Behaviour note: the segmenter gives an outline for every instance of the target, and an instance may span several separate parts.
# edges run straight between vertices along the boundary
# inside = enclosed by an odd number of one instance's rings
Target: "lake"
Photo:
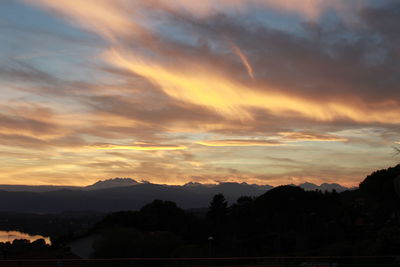
[[[7,241],[11,242],[16,239],[24,239],[28,240],[32,242],[38,239],[42,239],[41,238],[45,240],[46,244],[51,244],[49,237],[45,237],[40,235],[32,235],[18,231],[1,231],[0,229],[0,242],[7,242]]]

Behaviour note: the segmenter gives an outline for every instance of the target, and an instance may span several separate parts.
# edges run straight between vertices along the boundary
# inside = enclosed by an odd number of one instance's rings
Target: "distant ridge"
[[[170,187],[186,189],[190,191],[196,190],[205,191],[216,191],[220,190],[224,191],[241,190],[245,188],[252,192],[262,191],[265,192],[275,187],[268,185],[263,185],[229,182],[222,182],[215,184],[204,184],[196,182],[189,182],[183,185],[175,185],[155,184],[143,180],[139,182],[137,180],[130,178],[123,178],[118,177],[98,181],[90,185],[81,187],[79,186],[64,186],[42,185],[34,186],[36,185],[0,185],[0,190],[12,192],[20,192],[24,191],[29,192],[45,192],[61,190],[65,189],[70,190],[79,190],[88,191],[112,188],[136,186],[143,184],[151,184],[166,187]],[[323,183],[320,185],[308,182],[296,185],[291,183],[291,185],[300,187],[307,191],[316,191],[314,190],[329,191],[335,190],[338,192],[342,192],[348,190],[356,189],[356,187],[349,188],[336,183]]]
[[[61,190],[65,189],[72,190],[78,190],[82,189],[82,187],[74,186],[63,186],[43,185],[0,185],[0,190],[11,192],[45,192]]]
[[[229,203],[234,203],[239,197],[244,196],[257,197],[274,188],[273,186],[231,182],[214,184],[188,183],[184,185],[175,185],[155,184],[145,181],[139,181],[129,178],[114,178],[111,179],[99,181],[91,185],[83,187],[51,186],[22,186],[0,185],[0,211],[10,211],[44,213],[60,212],[68,210],[73,211],[93,210],[94,211],[106,212],[122,210],[136,210],[155,199],[175,201],[179,207],[190,209],[207,208],[213,196],[217,194],[222,193]],[[314,190],[329,191],[334,189],[339,192],[348,189],[344,187],[336,184],[321,184],[320,186],[309,183],[305,183],[301,185],[306,190]]]
[[[118,187],[133,186],[138,184],[139,183],[135,180],[130,178],[112,178],[114,179],[101,180],[91,185],[85,187],[86,190],[94,190],[110,188]]]
[[[307,191],[316,191],[314,190],[328,191],[330,192],[334,190],[338,192],[342,192],[348,190],[357,189],[355,188],[351,188],[345,187],[339,184],[335,183],[323,183],[320,185],[319,186],[315,184],[307,182],[303,183],[298,185],[297,186],[302,188]]]

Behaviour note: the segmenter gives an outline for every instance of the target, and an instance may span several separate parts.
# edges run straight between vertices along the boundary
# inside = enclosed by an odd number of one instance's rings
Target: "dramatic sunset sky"
[[[349,186],[357,185],[371,171],[395,165],[400,159],[394,155],[393,147],[400,142],[400,1],[396,0],[98,0],[1,0],[0,5],[0,184],[34,184],[87,185],[101,179],[116,177],[126,177],[158,183],[181,184],[191,181],[206,183],[230,181],[276,185],[309,181],[314,183],[333,182]]]

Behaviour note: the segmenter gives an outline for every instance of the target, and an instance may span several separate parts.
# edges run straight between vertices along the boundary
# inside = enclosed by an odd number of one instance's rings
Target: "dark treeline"
[[[399,181],[395,178],[400,174],[400,165],[392,168],[375,172],[369,176],[360,184],[359,189],[340,193],[335,192],[307,191],[295,186],[283,186],[277,187],[256,198],[242,196],[234,203],[229,206],[222,194],[215,195],[210,204],[209,209],[204,217],[199,217],[178,207],[175,202],[156,200],[137,211],[125,211],[113,213],[107,216],[89,232],[101,236],[94,242],[95,257],[192,257],[225,256],[294,256],[327,255],[332,256],[391,255],[400,254],[400,199],[397,190]]]
[[[102,213],[94,211],[65,211],[65,212],[50,214],[47,213],[43,214],[30,213],[8,212],[0,212],[0,229],[3,231],[11,231],[15,230],[31,234],[32,235],[41,235],[49,237],[56,238],[59,236],[72,236],[81,234],[85,232],[106,215]]]

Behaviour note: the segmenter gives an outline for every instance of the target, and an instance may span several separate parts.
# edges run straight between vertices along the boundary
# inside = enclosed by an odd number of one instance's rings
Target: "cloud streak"
[[[279,134],[283,136],[285,140],[292,141],[313,141],[320,142],[318,141],[327,142],[344,142],[348,140],[346,138],[342,138],[334,135],[328,134],[322,134],[306,132],[280,132]]]
[[[288,144],[286,144],[275,141],[267,140],[251,140],[241,139],[243,140],[237,139],[230,139],[226,140],[209,140],[197,142],[197,144],[213,147],[250,147],[255,146],[253,147],[274,146],[284,146]]]
[[[248,73],[252,80],[255,80],[253,69],[249,62],[247,58],[243,53],[238,46],[232,43],[231,44],[232,49],[236,55],[240,58],[246,68]]]
[[[150,151],[171,150],[183,150],[188,148],[185,146],[172,145],[164,144],[154,144],[137,142],[132,145],[128,145],[106,144],[97,144],[88,146],[88,148],[100,149],[111,150],[115,149],[116,150],[129,150],[146,151]]]

